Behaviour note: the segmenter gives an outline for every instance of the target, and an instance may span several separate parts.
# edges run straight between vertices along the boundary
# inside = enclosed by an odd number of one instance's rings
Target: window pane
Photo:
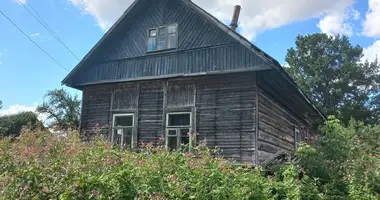
[[[168,136],[177,136],[177,131],[175,130],[168,130]]]
[[[184,137],[185,136],[189,137],[187,136],[189,136],[189,131],[190,133],[189,129],[180,129],[180,135]]]
[[[121,143],[121,139],[122,135],[121,136],[122,130],[118,129],[114,129],[113,140],[113,144],[118,145],[122,144]]]
[[[127,148],[130,148],[131,147],[132,135],[132,128],[124,128],[123,130],[122,128],[124,135],[123,142],[123,146]]]
[[[163,28],[159,28],[159,29],[158,32],[159,30],[159,35],[162,36],[166,34],[166,29],[164,26]]]
[[[124,147],[129,148],[131,147],[132,135],[132,128],[115,128],[113,129],[114,133],[113,143],[116,145],[122,145]],[[123,144],[120,143],[122,142],[121,140],[123,136]]]
[[[181,137],[181,144],[187,145],[188,143],[189,145],[189,137],[188,136],[186,137]]]
[[[114,125],[115,127],[120,126],[133,126],[133,116],[115,116],[115,120]]]
[[[167,48],[169,49],[173,48],[177,48],[177,39],[178,39],[176,34],[169,34],[168,37],[168,44]]]
[[[168,137],[168,146],[169,150],[173,150],[177,149],[177,137]]]
[[[168,26],[167,30],[169,34],[172,33],[176,33],[177,31],[177,26],[175,25],[170,25],[172,26]]]
[[[156,49],[161,50],[166,49],[166,40],[165,36],[158,36],[158,48]]]
[[[155,29],[153,29],[149,31],[149,35],[150,37],[154,37],[157,36],[157,30]]]
[[[169,114],[168,119],[168,126],[190,126],[190,113],[187,113],[183,114]]]
[[[157,50],[156,43],[156,37],[150,37],[148,40],[148,51],[153,51]]]

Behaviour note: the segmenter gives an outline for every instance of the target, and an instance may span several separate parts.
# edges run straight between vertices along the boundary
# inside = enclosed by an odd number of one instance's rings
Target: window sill
[[[177,48],[173,48],[169,49],[157,50],[151,51],[147,51],[147,54],[152,55],[167,52],[173,52],[177,51]]]

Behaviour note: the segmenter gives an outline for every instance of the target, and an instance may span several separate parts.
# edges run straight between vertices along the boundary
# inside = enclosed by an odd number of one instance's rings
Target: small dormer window
[[[164,26],[161,27],[149,29],[148,36],[148,49],[147,47],[148,52],[159,51],[164,50],[175,49],[177,48],[178,38],[178,29],[176,24],[172,25]]]

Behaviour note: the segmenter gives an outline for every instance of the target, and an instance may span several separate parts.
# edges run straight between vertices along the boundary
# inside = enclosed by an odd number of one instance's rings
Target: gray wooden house
[[[324,116],[310,101],[286,73],[278,62],[236,32],[237,23],[240,7],[236,7],[231,27],[227,26],[189,0],[136,0],[110,29],[63,81],[64,85],[83,91],[83,101],[81,119],[81,134],[98,125],[110,124],[109,135],[113,142],[135,148],[139,142],[156,142],[163,138],[168,148],[174,149],[189,142],[188,132],[199,133],[196,140],[206,140],[210,147],[219,147],[226,158],[231,158],[240,162],[247,162],[258,164],[277,152],[281,150],[292,153],[301,140],[314,134],[318,125],[324,121]]]

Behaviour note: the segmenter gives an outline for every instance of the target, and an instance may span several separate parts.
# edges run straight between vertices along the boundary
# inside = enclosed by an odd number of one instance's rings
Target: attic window
[[[149,29],[148,34],[148,44],[147,51],[149,52],[165,50],[171,49],[175,49],[177,48],[178,38],[178,28],[176,24],[172,25],[165,26]]]

